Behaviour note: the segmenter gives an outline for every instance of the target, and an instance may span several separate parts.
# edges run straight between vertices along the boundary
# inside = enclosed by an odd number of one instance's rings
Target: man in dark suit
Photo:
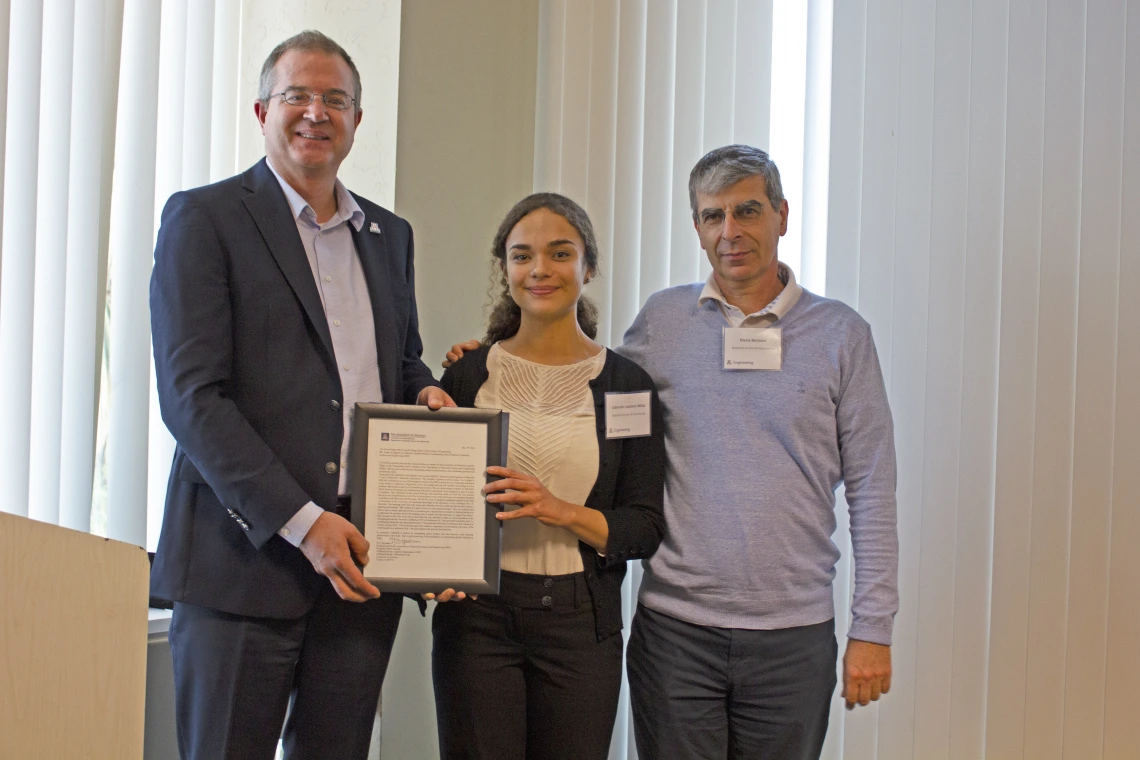
[[[347,191],[336,177],[361,118],[359,73],[344,49],[319,32],[304,32],[280,44],[266,60],[254,109],[265,137],[266,158],[240,176],[172,196],[163,213],[151,286],[152,329],[161,413],[178,444],[170,477],[165,515],[152,577],[152,595],[175,601],[170,637],[174,663],[179,744],[183,758],[272,758],[280,736],[288,757],[365,758],[380,689],[401,611],[399,595],[380,595],[356,567],[367,559],[368,543],[347,519],[351,472],[345,469],[351,409],[357,400],[453,406],[422,361],[414,293],[412,232],[405,220]]]

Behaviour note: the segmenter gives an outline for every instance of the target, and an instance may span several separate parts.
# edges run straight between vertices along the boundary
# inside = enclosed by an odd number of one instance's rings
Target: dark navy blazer
[[[325,510],[335,508],[338,490],[343,398],[328,327],[313,274],[284,193],[263,159],[242,175],[172,196],[164,209],[156,248],[150,295],[156,374],[162,417],[177,442],[169,483],[164,520],[152,573],[151,595],[242,615],[287,618],[306,614],[326,580],[315,572],[302,553],[275,533],[310,499]],[[381,386],[386,403],[412,403],[424,386],[437,384],[420,357],[422,351],[414,294],[412,231],[407,221],[354,194],[366,217],[353,239],[362,264],[373,309]]]

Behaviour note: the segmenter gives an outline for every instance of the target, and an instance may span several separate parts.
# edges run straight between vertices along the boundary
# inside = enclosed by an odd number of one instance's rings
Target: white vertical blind
[[[672,188],[678,8],[675,0],[667,0],[647,5],[643,96],[644,100],[640,225],[639,274],[636,302],[638,310],[649,295],[669,284],[670,270],[671,232],[669,222],[673,210]],[[623,335],[629,324],[614,324],[611,329],[615,336]]]
[[[191,188],[209,183],[212,128],[207,130],[206,125],[213,123],[211,111],[213,103],[211,89],[213,81],[215,5],[208,0],[204,2],[194,2],[187,6],[185,52],[185,80],[181,89],[184,115],[181,188]],[[229,77],[235,84],[237,77]]]
[[[36,472],[34,493],[29,503],[29,516],[55,524],[59,521],[62,384],[64,353],[64,306],[61,298],[66,269],[71,100],[72,94],[72,56],[75,8],[73,0],[46,0],[44,5],[37,204],[36,209],[35,273],[33,319],[32,385],[29,454]]]
[[[667,188],[670,201],[669,212],[670,228],[668,265],[654,283],[648,285],[650,293],[670,284],[697,280],[700,262],[699,247],[695,245],[692,220],[687,188],[689,171],[705,150],[704,132],[706,104],[706,86],[727,74],[724,70],[714,72],[712,62],[706,60],[706,53],[718,49],[719,45],[705,47],[709,30],[706,25],[708,9],[706,0],[677,3],[675,29],[675,50],[672,116],[671,186]],[[652,171],[647,164],[646,171]]]
[[[146,543],[147,447],[149,416],[149,310],[146,292],[151,268],[154,222],[155,158],[159,57],[160,5],[146,0],[126,0],[124,8],[122,58],[132,63],[120,71],[119,110],[115,158],[115,178],[111,209],[110,257],[109,414],[107,442],[107,536],[141,545]]]
[[[22,515],[28,515],[30,491],[29,487],[33,295],[35,276],[35,229],[40,97],[40,86],[43,3],[39,0],[21,0],[10,7],[7,114],[19,114],[19,118],[8,120],[5,136],[2,253],[0,260],[0,357],[0,407],[4,421],[0,428],[0,482],[5,484],[6,497],[0,501],[0,509]]]
[[[805,46],[805,101],[803,147],[803,191],[799,212],[801,236],[801,260],[797,274],[800,284],[814,292],[823,292],[825,288],[830,144],[830,123],[833,8],[831,0],[809,0]],[[738,118],[737,141],[747,144],[759,144],[749,139],[748,132],[740,128]]]
[[[238,69],[240,29],[241,23],[241,0],[216,0],[214,24],[213,59],[213,74],[210,95],[212,99],[210,142],[210,181],[218,181],[232,175],[237,171],[237,123],[239,116],[238,91],[239,80],[234,74]]]
[[[0,0],[0,82],[7,83],[8,79],[9,45],[10,9],[10,0]],[[0,166],[4,166],[4,161],[6,142],[6,119],[0,119]],[[0,214],[0,239],[2,239],[2,214]],[[2,259],[0,259],[0,277],[2,277]]]
[[[1140,230],[1128,217],[1129,161],[1140,105],[1126,75],[1137,70],[1137,11],[1118,1],[977,0],[969,5],[935,0],[900,4],[835,4],[827,274],[828,294],[842,296],[872,322],[891,396],[899,458],[901,609],[896,621],[893,690],[875,710],[834,711],[825,758],[1129,758],[1137,756],[1139,698],[1123,685],[1139,678],[1140,605],[1134,592],[1138,566],[1133,548],[1140,539],[1136,483],[1138,393],[1121,380],[1136,364],[1140,339],[1127,288],[1135,289]]]
[[[607,252],[609,261],[603,270],[610,273],[612,282],[607,331],[598,337],[609,346],[619,345],[623,331],[632,321],[640,304],[639,298],[643,156],[645,113],[646,41],[647,8],[645,2],[621,2],[618,24],[618,83],[614,163],[614,197],[613,248]]]
[[[1069,603],[1064,664],[1066,676],[1062,756],[1070,758],[1103,753],[1108,644],[1109,587],[1112,580],[1109,568],[1113,509],[1113,454],[1118,390],[1129,391],[1130,382],[1118,389],[1116,376],[1120,294],[1112,285],[1121,269],[1122,173],[1127,12],[1126,3],[1088,0],[1085,19],[1084,123],[1081,148],[1079,254],[1078,273],[1073,477],[1074,517],[1071,521]],[[1133,258],[1139,253],[1134,240],[1130,250]]]
[[[1140,298],[1140,256],[1136,255],[1140,235],[1140,215],[1127,211],[1140,207],[1140,11],[1134,1],[1128,8],[1125,37],[1123,132],[1118,161],[1121,172],[1119,263],[1116,286],[1118,314],[1117,319],[1115,385],[1115,421],[1112,446],[1110,537],[1107,543],[1108,583],[1103,735],[1104,758],[1125,758],[1140,745],[1140,721],[1136,720],[1135,686],[1140,680],[1140,593],[1140,553],[1135,550],[1140,538],[1140,461],[1140,393],[1127,391],[1140,375]],[[1112,289],[1111,280],[1104,285]]]
[[[799,275],[801,271],[801,230],[805,220],[802,203],[804,166],[801,158],[804,154],[808,17],[809,2],[774,2],[771,26],[780,29],[780,34],[772,35],[770,112],[770,141],[765,147],[775,159],[780,169],[784,194],[795,217],[795,223],[789,222],[788,232],[780,242],[780,257]],[[734,140],[723,140],[707,142],[708,150]],[[702,269],[706,278],[711,268]]]
[[[97,325],[102,321],[99,293],[105,290],[105,280],[99,273],[105,270],[105,239],[101,233],[101,222],[110,206],[103,192],[103,176],[113,157],[104,147],[108,124],[114,124],[115,100],[104,97],[108,83],[116,79],[117,69],[109,66],[109,2],[91,1],[76,5],[71,111],[71,124],[84,124],[84,128],[71,130],[67,238],[62,381],[60,409],[69,434],[62,435],[59,463],[59,525],[86,531],[90,528],[97,391],[94,381],[100,361]]]
[[[589,293],[599,305],[601,311],[599,334],[604,342],[610,332],[612,309],[612,278],[606,275],[612,271],[612,254],[614,238],[615,169],[618,102],[619,6],[611,2],[596,2],[593,7],[590,37],[592,41],[590,61],[588,142],[591,159],[587,176],[584,201],[589,207],[600,249],[606,253],[607,260]]]
[[[193,172],[204,180],[208,174],[209,132],[202,127],[209,122],[210,99],[208,92],[210,69],[201,70],[205,31],[201,20],[207,8],[212,15],[213,4],[184,0],[164,0],[160,27],[156,151],[154,175],[154,220],[153,235],[157,236],[162,211],[170,195],[186,187],[183,175]],[[149,383],[149,410],[147,443],[146,546],[152,550],[156,548],[160,530],[162,510],[175,442],[161,419],[156,381],[152,371]],[[203,151],[196,149],[204,137],[206,141],[203,166]],[[196,159],[200,164],[195,168],[187,164],[187,159]],[[191,57],[198,67],[196,71],[191,65]],[[153,353],[150,364],[153,369]]]

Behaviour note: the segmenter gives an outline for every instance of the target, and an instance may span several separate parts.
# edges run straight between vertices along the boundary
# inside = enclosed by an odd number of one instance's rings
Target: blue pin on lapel
[[[370,233],[377,234],[381,234],[381,230],[379,224],[376,222],[371,222],[369,229]]]

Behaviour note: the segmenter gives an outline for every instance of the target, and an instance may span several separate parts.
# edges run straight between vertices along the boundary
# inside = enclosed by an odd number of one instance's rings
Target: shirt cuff
[[[311,501],[303,506],[277,533],[295,547],[299,547],[312,526],[324,511],[324,510]]]

